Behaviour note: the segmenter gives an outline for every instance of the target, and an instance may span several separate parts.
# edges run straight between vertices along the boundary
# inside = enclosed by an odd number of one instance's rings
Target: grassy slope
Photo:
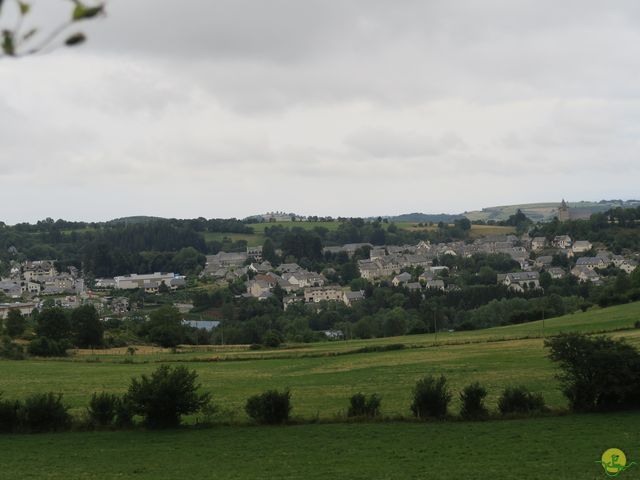
[[[620,447],[631,460],[637,461],[640,436],[640,414],[627,413],[617,415],[570,416],[538,419],[468,423],[312,425],[285,427],[223,427],[211,429],[158,432],[113,432],[54,434],[27,436],[0,436],[0,451],[2,455],[2,478],[63,480],[70,479],[110,479],[131,478],[160,480],[177,478],[236,479],[439,479],[583,479],[606,478],[597,462],[605,448]],[[620,478],[637,478],[640,469],[637,464]]]
[[[531,335],[540,335],[540,325],[533,323],[474,332],[461,332],[439,336],[440,346],[433,347],[434,336],[426,335],[363,341],[335,342],[300,346],[294,349],[262,352],[239,351],[225,354],[265,357],[242,361],[204,362],[187,361],[196,357],[224,357],[224,352],[137,355],[135,364],[112,363],[123,357],[107,356],[98,363],[68,360],[31,360],[19,362],[0,361],[0,390],[5,392],[6,397],[21,398],[32,392],[58,391],[65,394],[65,399],[78,411],[86,404],[92,392],[104,390],[122,393],[127,388],[129,377],[153,371],[160,360],[182,360],[199,374],[204,389],[212,392],[216,403],[237,413],[237,418],[244,418],[242,407],[247,397],[272,387],[292,389],[295,415],[307,417],[318,415],[322,418],[330,418],[345,409],[347,398],[357,391],[380,393],[383,398],[383,413],[408,415],[411,390],[417,379],[428,373],[446,374],[454,391],[475,380],[481,381],[489,390],[488,404],[493,408],[501,389],[508,385],[523,383],[535,390],[542,392],[550,405],[560,407],[566,405],[554,379],[555,369],[547,358],[541,338],[515,338]],[[547,320],[545,328],[548,334],[563,330],[598,331],[628,327],[639,317],[640,303],[636,303]],[[383,352],[334,356],[320,356],[331,352],[352,350],[363,345],[403,343],[420,347]],[[633,330],[617,334],[627,336],[633,344],[640,343],[640,336]],[[453,407],[454,412],[458,408],[456,395]],[[267,358],[274,355],[285,358]]]
[[[235,241],[240,240],[246,240],[249,246],[253,246],[262,245],[266,238],[264,234],[265,228],[276,225],[280,225],[287,228],[298,227],[308,230],[312,230],[317,227],[322,227],[332,231],[336,230],[340,222],[334,221],[332,222],[290,222],[249,224],[254,230],[253,234],[205,232],[204,236],[206,241],[220,241],[226,237]],[[514,228],[509,227],[478,225],[473,225],[470,234],[472,238],[476,238],[487,235],[506,234],[514,232]],[[419,227],[417,222],[399,222],[395,224],[401,229],[414,230],[432,230],[438,228],[434,226],[430,226]],[[381,224],[386,228],[389,224]]]

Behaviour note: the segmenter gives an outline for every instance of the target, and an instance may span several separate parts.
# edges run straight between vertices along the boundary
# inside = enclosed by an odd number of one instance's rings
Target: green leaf
[[[104,12],[104,6],[102,5],[94,7],[88,7],[77,1],[75,9],[73,10],[72,21],[78,21],[95,17],[100,14]]]
[[[75,46],[85,42],[86,38],[86,37],[82,32],[78,32],[74,34],[73,34],[66,39],[65,41],[65,45],[70,46]]]
[[[11,56],[15,56],[15,48],[14,35],[12,31],[8,30],[2,30],[2,50],[6,55]]]
[[[21,14],[23,16],[29,13],[31,6],[30,4],[18,0],[19,9]]]

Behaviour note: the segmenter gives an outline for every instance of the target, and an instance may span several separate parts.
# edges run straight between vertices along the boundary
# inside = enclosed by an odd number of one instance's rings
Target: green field
[[[266,237],[264,234],[265,228],[277,225],[287,228],[298,227],[307,230],[312,230],[318,227],[326,228],[330,231],[336,230],[341,223],[337,221],[330,222],[291,222],[263,223],[247,224],[254,230],[254,234],[212,232],[204,232],[205,241],[222,241],[225,237],[234,241],[243,240],[247,241],[248,246],[255,246],[262,245]],[[472,225],[470,234],[471,238],[478,238],[483,236],[514,233],[514,227],[509,227],[485,225]],[[422,230],[427,231],[436,229],[436,226],[418,226],[418,222],[397,222],[396,224],[399,228],[414,231]],[[382,224],[385,229],[390,224]]]
[[[640,460],[640,414],[627,413],[616,415],[575,415],[559,417],[473,423],[453,422],[439,423],[327,424],[280,427],[220,427],[203,430],[108,432],[0,436],[1,479],[155,479],[364,479],[495,479],[594,479],[607,478],[598,462],[603,451],[612,447],[620,448],[634,461]],[[640,479],[640,466],[635,465],[618,478]]]
[[[564,331],[596,332],[631,328],[640,315],[640,302],[546,320],[544,334],[540,322],[469,332],[439,334],[437,346],[433,335],[424,335],[291,346],[287,348],[269,351],[251,351],[243,347],[214,348],[209,351],[188,351],[176,354],[168,353],[137,354],[133,364],[123,363],[124,355],[78,355],[68,359],[12,361],[0,361],[0,390],[9,398],[21,398],[32,392],[56,391],[63,394],[76,413],[81,411],[94,391],[124,392],[132,376],[151,372],[159,362],[179,362],[197,371],[204,389],[211,392],[215,403],[224,408],[228,420],[245,421],[243,406],[247,397],[270,388],[291,388],[294,417],[331,419],[345,411],[348,397],[356,392],[377,393],[383,397],[382,414],[408,416],[411,390],[417,380],[426,374],[446,374],[455,393],[471,381],[481,381],[489,389],[488,404],[494,409],[500,391],[508,385],[523,384],[543,393],[549,405],[561,408],[567,406],[554,379],[555,368],[546,357],[542,336]],[[405,349],[370,353],[355,353],[359,347],[403,343]],[[614,333],[627,338],[632,344],[640,344],[640,331],[633,329]],[[457,397],[451,406],[454,412],[458,410]]]
[[[358,392],[381,394],[383,416],[410,419],[411,388],[419,378],[429,373],[446,375],[455,395],[449,412],[456,414],[459,408],[457,392],[470,382],[478,380],[489,390],[488,407],[495,411],[498,394],[505,386],[523,384],[544,395],[548,405],[562,410],[566,405],[554,376],[557,370],[547,358],[542,337],[562,331],[607,332],[640,346],[640,331],[632,327],[640,315],[640,302],[545,320],[544,330],[539,322],[468,332],[440,333],[436,342],[435,335],[425,335],[287,346],[278,350],[253,351],[244,346],[189,348],[174,354],[160,350],[136,353],[133,364],[123,362],[125,356],[116,352],[80,352],[67,359],[0,361],[0,389],[6,398],[22,398],[34,392],[60,391],[76,416],[81,415],[93,391],[124,392],[132,376],[151,372],[161,362],[177,362],[197,371],[204,390],[210,391],[220,411],[216,421],[234,424],[204,429],[192,428],[168,431],[75,432],[58,434],[0,436],[0,479],[107,479],[130,478],[153,479],[196,478],[244,479],[299,478],[393,479],[400,478],[468,479],[606,478],[597,462],[605,448],[622,448],[632,460],[640,460],[640,414],[572,415],[473,423],[457,421],[431,422],[342,423],[350,394]],[[270,388],[292,388],[293,421],[318,419],[319,423],[274,427],[249,427],[242,407],[247,397]],[[403,343],[404,349],[358,354],[359,348]],[[640,466],[635,466],[620,478],[640,478]]]

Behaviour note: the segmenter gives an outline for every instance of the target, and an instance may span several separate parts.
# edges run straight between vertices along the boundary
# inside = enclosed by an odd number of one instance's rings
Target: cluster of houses
[[[443,291],[458,288],[453,285],[446,285],[443,276],[449,273],[447,267],[440,265],[438,259],[445,255],[469,257],[476,253],[505,254],[518,263],[521,271],[498,275],[497,281],[516,291],[540,288],[540,272],[547,271],[555,280],[573,274],[579,281],[599,284],[601,280],[599,270],[612,265],[630,274],[637,266],[636,259],[613,254],[602,249],[592,256],[585,256],[594,249],[590,241],[580,240],[575,241],[566,235],[558,236],[550,240],[546,238],[510,235],[495,235],[479,238],[472,243],[458,242],[441,243],[434,245],[424,240],[415,245],[398,245],[376,246],[366,243],[355,243],[332,247],[325,247],[324,253],[338,254],[343,253],[350,257],[365,246],[369,251],[369,258],[357,261],[361,277],[373,282],[389,281],[395,286],[401,286],[410,290],[436,289]],[[237,253],[222,252],[207,257],[207,263],[203,274],[222,280],[231,281],[248,275],[251,279],[246,282],[247,290],[246,296],[261,299],[270,298],[276,285],[285,291],[284,303],[285,308],[295,302],[316,303],[323,301],[340,301],[348,305],[363,298],[363,292],[352,292],[335,285],[328,285],[325,276],[320,273],[306,271],[296,264],[284,264],[274,269],[270,263],[262,260],[260,247]],[[569,258],[578,257],[573,268],[569,270],[553,264],[554,254]],[[420,266],[423,272],[417,279],[406,271]]]
[[[84,282],[76,268],[70,267],[69,272],[58,272],[52,260],[42,260],[38,261],[26,261],[20,264],[15,264],[11,267],[9,276],[0,279],[0,291],[9,298],[36,297],[43,295],[60,295],[81,293],[85,290]]]
[[[138,274],[134,273],[110,278],[99,278],[95,280],[95,289],[108,289],[125,290],[142,289],[147,293],[151,294],[158,293],[163,285],[169,290],[175,290],[186,286],[186,277],[173,273],[156,272],[151,274]]]

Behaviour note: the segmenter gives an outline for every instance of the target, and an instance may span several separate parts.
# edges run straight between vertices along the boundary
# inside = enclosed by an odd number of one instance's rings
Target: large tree
[[[95,308],[91,305],[86,305],[78,308],[73,311],[71,315],[71,323],[75,342],[78,347],[84,348],[101,346],[103,342],[104,327]]]

